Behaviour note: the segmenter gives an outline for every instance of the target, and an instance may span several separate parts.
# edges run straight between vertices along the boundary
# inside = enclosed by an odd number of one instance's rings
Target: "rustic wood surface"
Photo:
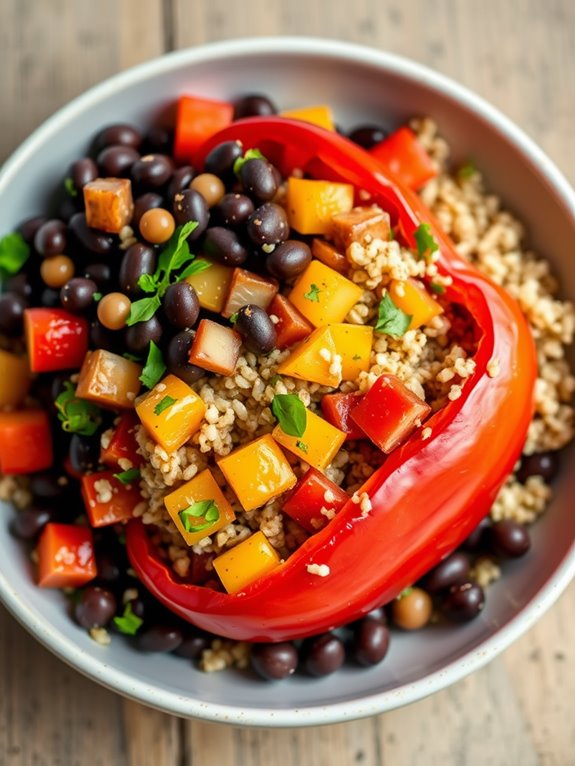
[[[346,39],[405,54],[458,79],[489,99],[526,129],[575,182],[575,102],[571,75],[575,66],[575,3],[571,0],[482,0],[353,0],[249,0],[235,3],[221,0],[0,0],[0,161],[47,115],[84,89],[119,70],[175,48],[240,36],[271,34],[306,34]],[[364,721],[308,730],[256,731],[179,720],[125,700],[81,677],[43,649],[0,608],[0,766],[148,766],[249,765],[316,766],[444,764],[502,766],[575,763],[575,654],[572,635],[574,585],[536,627],[488,667],[443,692],[407,708]]]

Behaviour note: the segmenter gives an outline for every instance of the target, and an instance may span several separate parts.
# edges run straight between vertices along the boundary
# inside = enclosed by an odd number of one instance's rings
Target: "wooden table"
[[[305,34],[352,40],[407,55],[452,76],[481,93],[524,127],[563,169],[571,181],[575,181],[575,100],[573,96],[575,5],[571,0],[466,0],[357,0],[347,3],[330,0],[162,0],[0,0],[0,159],[8,154],[40,121],[85,88],[124,68],[173,49],[231,37],[270,34]],[[395,764],[399,766],[459,764],[502,766],[575,763],[575,652],[572,635],[574,585],[536,627],[488,667],[443,692],[407,708],[364,721],[308,730],[256,731],[179,720],[125,700],[87,680],[47,653],[0,608],[0,766],[99,766],[193,766],[208,764],[328,766]]]

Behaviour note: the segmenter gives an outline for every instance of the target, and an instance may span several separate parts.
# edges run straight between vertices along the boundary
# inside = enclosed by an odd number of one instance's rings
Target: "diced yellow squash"
[[[330,329],[328,326],[317,328],[302,342],[295,348],[287,359],[278,366],[278,373],[326,386],[337,387],[341,382],[341,372],[334,368],[332,364],[333,358],[336,352],[335,345]]]
[[[191,480],[164,497],[165,506],[175,525],[188,545],[193,545],[205,537],[211,535],[234,521],[235,514],[209,469],[205,469]],[[211,522],[203,516],[195,516],[200,507],[201,501],[211,501],[216,509],[218,516]],[[190,509],[191,513],[187,517],[188,529],[186,529],[186,509]],[[187,531],[192,526],[197,530]],[[217,514],[212,510],[212,516]],[[183,518],[179,515],[183,511]]]
[[[294,486],[297,480],[285,456],[269,433],[235,450],[227,456],[218,459],[218,465],[245,511],[249,511],[261,506],[274,497],[281,494]]]
[[[224,265],[210,261],[206,258],[211,264],[209,268],[199,273],[186,278],[187,282],[194,287],[198,296],[199,303],[202,308],[218,313],[222,311],[229,289],[234,269]]]
[[[356,380],[360,372],[369,370],[371,350],[373,343],[374,327],[362,325],[355,325],[344,323],[330,324],[330,331],[335,345],[336,353],[342,357],[342,381]]]
[[[236,593],[270,572],[280,565],[280,558],[278,554],[262,532],[258,531],[229,550],[214,559],[213,566],[228,593]]]
[[[412,316],[408,330],[414,329],[427,324],[436,316],[443,313],[443,308],[428,292],[423,284],[415,279],[410,278],[406,280],[393,280],[389,287],[389,294],[394,304],[405,313]]]
[[[334,122],[331,108],[326,105],[318,105],[283,111],[279,114],[283,117],[300,120],[308,122],[331,131],[335,130]]]
[[[4,350],[0,350],[0,407],[15,407],[22,403],[26,397],[30,388],[31,380],[29,366],[27,359]]]
[[[283,447],[312,466],[322,471],[330,464],[345,440],[346,434],[313,412],[307,410],[307,418],[305,431],[301,437],[292,436],[287,434],[282,430],[279,424],[272,433],[273,438]]]
[[[172,452],[183,446],[200,427],[206,411],[206,407],[202,399],[185,383],[179,378],[173,375],[168,375],[150,391],[136,407],[136,411],[142,423],[154,440],[167,452]]]
[[[316,327],[334,323],[342,322],[349,311],[362,297],[363,289],[333,269],[316,260],[312,260],[310,264],[297,280],[288,297],[300,312]]]
[[[142,372],[142,367],[138,364],[119,355],[102,349],[87,353],[80,370],[76,393],[76,397],[91,401],[102,407],[126,409],[134,408],[134,401],[140,390],[141,384],[139,377]]]
[[[354,201],[354,188],[351,184],[289,177],[287,186],[286,209],[290,226],[302,234],[330,234],[332,225],[331,219],[336,214],[351,211]]]

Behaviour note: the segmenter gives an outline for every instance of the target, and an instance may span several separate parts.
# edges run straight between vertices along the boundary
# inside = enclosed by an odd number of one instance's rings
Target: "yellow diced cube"
[[[427,324],[436,316],[443,313],[443,308],[427,291],[424,285],[415,279],[410,278],[406,280],[393,280],[389,287],[389,294],[394,304],[405,313],[412,317],[408,330],[414,329]]]
[[[228,593],[236,593],[270,572],[280,565],[280,558],[278,554],[262,532],[258,531],[229,550],[214,559],[213,566]]]
[[[188,545],[192,545],[207,536],[211,535],[231,523],[235,518],[235,514],[209,469],[205,469],[191,480],[164,497],[165,506],[178,530]],[[207,519],[204,513],[208,513],[211,506],[201,507],[211,501],[216,510],[211,510],[211,515]],[[184,513],[189,508],[189,514]],[[211,516],[215,518],[210,521]]]
[[[316,106],[311,106],[295,109],[283,111],[279,114],[283,117],[300,120],[310,123],[331,131],[335,130],[332,112],[331,108],[326,105],[318,105]]]
[[[135,409],[142,423],[153,438],[168,452],[172,452],[183,446],[200,427],[205,414],[206,408],[202,399],[185,383],[175,375],[168,375],[149,392]]]
[[[283,493],[294,486],[297,480],[285,456],[269,433],[235,450],[227,456],[218,459],[218,465],[245,511],[249,511],[261,506],[274,497]]]
[[[295,348],[287,359],[278,366],[278,373],[326,386],[337,387],[341,382],[341,371],[333,367],[333,359],[336,352],[334,341],[329,327],[320,327],[315,330],[302,342]]]
[[[87,353],[81,366],[76,391],[76,397],[93,402],[99,406],[125,409],[133,408],[135,399],[141,388],[140,376],[142,372],[142,366],[119,355],[102,349],[98,349]]]
[[[22,357],[5,350],[0,350],[0,407],[15,407],[22,403],[26,397],[31,383],[31,376],[28,362],[26,357]]]
[[[371,351],[373,343],[374,327],[362,325],[354,325],[345,323],[330,324],[330,331],[334,341],[336,352],[342,359],[342,381],[356,380],[360,372],[365,372],[369,370]]]
[[[336,271],[317,260],[313,260],[297,280],[288,297],[296,307],[315,327],[343,321],[350,310],[359,300],[363,293],[363,289]]]
[[[290,226],[302,234],[330,234],[332,225],[331,219],[336,214],[350,211],[353,207],[354,201],[354,188],[351,184],[289,177],[287,186],[286,209]]]
[[[310,465],[322,471],[330,464],[345,440],[346,434],[313,412],[307,410],[307,419],[305,431],[300,437],[292,436],[285,433],[278,424],[271,435],[279,444]]]
[[[209,268],[199,273],[186,278],[186,282],[193,286],[196,291],[201,308],[218,313],[222,311],[226,300],[234,269],[230,267],[204,259],[212,264]]]

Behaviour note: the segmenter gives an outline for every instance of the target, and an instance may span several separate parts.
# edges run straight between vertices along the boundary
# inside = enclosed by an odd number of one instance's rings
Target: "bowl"
[[[10,231],[22,218],[44,209],[70,161],[83,153],[98,127],[121,119],[139,124],[153,123],[184,92],[224,98],[251,91],[269,93],[283,108],[322,102],[331,104],[342,126],[374,121],[394,125],[416,114],[432,114],[452,146],[455,159],[473,157],[492,187],[529,227],[530,243],[550,258],[562,283],[575,299],[571,262],[575,229],[575,195],[561,174],[530,139],[494,108],[453,81],[397,56],[345,43],[307,38],[263,38],[220,43],[174,53],[124,72],[95,87],[52,116],[8,159],[0,175],[0,233]],[[35,587],[31,565],[22,547],[9,536],[7,523],[12,511],[6,508],[0,530],[0,597],[9,610],[37,639],[67,663],[94,680],[133,699],[176,715],[254,726],[297,726],[333,723],[380,713],[422,698],[454,682],[487,662],[529,628],[567,586],[575,571],[575,520],[571,499],[575,493],[575,453],[567,452],[552,504],[536,528],[529,560],[508,565],[503,579],[491,587],[485,610],[476,620],[459,627],[440,627],[403,635],[393,643],[382,665],[369,669],[347,667],[321,681],[296,675],[280,685],[263,683],[245,672],[205,674],[171,655],[141,655],[119,638],[104,648],[71,621],[61,593]]]

